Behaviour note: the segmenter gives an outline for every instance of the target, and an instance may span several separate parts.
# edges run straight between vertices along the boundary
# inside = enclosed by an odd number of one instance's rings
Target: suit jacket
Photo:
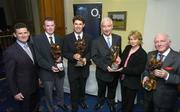
[[[111,60],[111,51],[107,44],[105,39],[104,38],[102,34],[101,36],[93,41],[92,46],[91,53],[93,62],[96,64],[96,77],[104,81],[109,81],[107,82],[113,81],[113,79],[117,77],[117,73],[108,72],[107,67],[111,65],[112,61]],[[121,37],[117,35],[113,34],[112,35],[112,46],[115,45],[120,47],[120,50],[121,48]],[[121,50],[120,51],[119,55],[120,53],[121,55]]]
[[[84,52],[82,53],[82,57],[87,59],[87,64],[83,67],[75,67],[75,65],[77,62],[78,61],[74,59],[73,56],[76,52],[75,41],[76,43],[76,38],[74,32],[71,33],[65,36],[64,41],[64,47],[63,47],[64,56],[68,61],[68,76],[69,80],[72,80],[78,77],[82,74],[83,74],[83,77],[88,77],[89,75],[89,66],[91,63],[90,59],[91,59],[90,51],[91,47],[91,45],[92,37],[89,35],[85,33],[83,33],[83,37],[85,40],[86,47],[85,48]]]
[[[44,32],[43,34],[36,36],[32,38],[32,41],[34,45],[37,58],[38,64],[40,67],[40,79],[43,81],[50,81],[54,80],[56,74],[57,75],[60,77],[64,77],[65,74],[64,71],[61,71],[57,73],[52,72],[51,67],[55,65],[55,61],[51,52],[51,46],[46,35],[45,34]],[[55,35],[55,43],[59,44],[62,49],[63,45],[63,40],[59,37]],[[62,54],[63,56],[63,53]]]
[[[123,74],[125,74],[125,78],[122,82],[123,85],[131,89],[139,89],[141,86],[141,73],[144,71],[146,62],[147,60],[147,54],[144,49],[140,46],[140,47],[135,53],[131,54],[131,55],[128,61],[127,66],[126,68],[125,66],[121,72]],[[123,52],[121,56],[121,67],[123,67],[127,58],[132,47],[131,45],[127,45]]]
[[[162,68],[165,69],[166,67],[170,67],[174,69],[170,71],[169,72],[169,78],[166,80],[161,78],[157,78],[157,87],[155,91],[150,92],[146,92],[146,94],[150,94],[154,97],[152,97],[155,104],[156,105],[162,108],[173,108],[175,106],[177,98],[177,86],[180,82],[180,57],[179,53],[171,49],[169,53],[166,57],[163,63]],[[151,55],[157,55],[158,52],[157,51],[153,51],[148,53],[148,60],[150,59]],[[147,62],[146,68],[143,74],[141,75],[146,76],[150,75],[149,74],[147,70],[148,68],[148,64]]]
[[[36,64],[37,63],[33,63],[33,62],[31,59],[21,46],[16,42],[8,48],[6,50],[4,53],[4,61],[6,73],[6,76],[10,89],[11,90],[13,95],[17,95],[20,91],[24,96],[29,95],[37,90],[38,86],[38,68]],[[29,45],[30,48],[33,55],[34,62],[37,62],[36,61],[36,57],[35,59],[34,51],[31,45]]]

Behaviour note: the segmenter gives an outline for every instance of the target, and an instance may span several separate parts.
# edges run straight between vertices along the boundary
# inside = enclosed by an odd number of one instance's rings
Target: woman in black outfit
[[[125,112],[132,112],[133,110],[134,105],[134,101],[138,91],[141,87],[141,74],[144,70],[147,58],[147,54],[141,45],[142,45],[142,36],[140,32],[136,31],[131,31],[128,37],[129,43],[130,44],[126,46],[122,54],[121,59],[121,67],[123,68],[121,72],[121,81],[122,99],[122,111]]]

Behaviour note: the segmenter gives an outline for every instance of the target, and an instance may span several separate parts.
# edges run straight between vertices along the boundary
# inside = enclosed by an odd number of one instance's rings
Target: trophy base
[[[111,70],[112,69],[116,71],[119,69],[119,65],[113,63],[111,66]]]
[[[76,65],[74,66],[77,67],[83,67],[84,65],[81,61],[77,61]]]
[[[145,83],[143,86],[145,90],[150,91],[157,89],[156,88],[156,81],[152,79],[146,82]]]
[[[59,63],[56,65],[59,70],[62,71],[64,70],[63,64],[61,63]]]
[[[77,62],[75,66],[76,67],[82,67],[86,65],[86,60],[83,58],[82,58],[78,61]]]

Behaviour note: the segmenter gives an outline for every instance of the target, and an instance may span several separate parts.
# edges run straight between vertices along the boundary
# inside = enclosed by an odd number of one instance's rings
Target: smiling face
[[[171,41],[169,40],[168,35],[164,34],[160,34],[160,33],[156,35],[154,41],[155,47],[160,53],[164,53],[168,48],[170,48]]]
[[[132,35],[132,36],[129,37],[129,44],[133,47],[139,46],[140,44],[140,43],[139,39]]]
[[[16,36],[16,40],[17,39],[23,43],[26,43],[29,38],[30,34],[27,28],[19,28],[18,30],[17,28],[13,34],[15,38]]]
[[[142,42],[142,36],[140,32],[135,30],[136,31],[131,31],[128,37],[129,43],[132,47],[141,46]]]
[[[83,22],[84,21],[79,20],[75,20],[73,24],[74,30],[74,32],[78,33],[78,34],[82,32],[85,25]]]
[[[55,24],[54,20],[45,20],[44,23],[43,27],[45,31],[46,32],[50,35],[52,35],[54,33],[55,29]]]
[[[111,19],[109,18],[104,18],[101,23],[101,30],[103,34],[107,36],[111,35],[113,27],[113,24]]]

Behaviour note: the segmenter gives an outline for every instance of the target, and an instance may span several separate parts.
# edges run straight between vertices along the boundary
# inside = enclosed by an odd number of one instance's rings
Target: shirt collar
[[[109,39],[112,40],[112,35],[107,36],[103,34],[104,39],[107,40],[107,38],[111,38]]]
[[[162,55],[166,57],[169,53],[170,52],[170,48],[168,48]]]
[[[23,48],[25,47],[23,46],[27,46],[27,43],[24,43],[18,40],[15,41]]]
[[[83,35],[83,32],[82,32],[78,34],[75,32],[74,33],[77,40],[79,35],[82,39]]]
[[[54,38],[54,34],[50,35],[46,32],[45,31],[45,35],[49,38],[50,37]]]
[[[109,38],[107,37],[112,38],[112,35],[107,36],[103,34],[104,39],[105,38]]]

